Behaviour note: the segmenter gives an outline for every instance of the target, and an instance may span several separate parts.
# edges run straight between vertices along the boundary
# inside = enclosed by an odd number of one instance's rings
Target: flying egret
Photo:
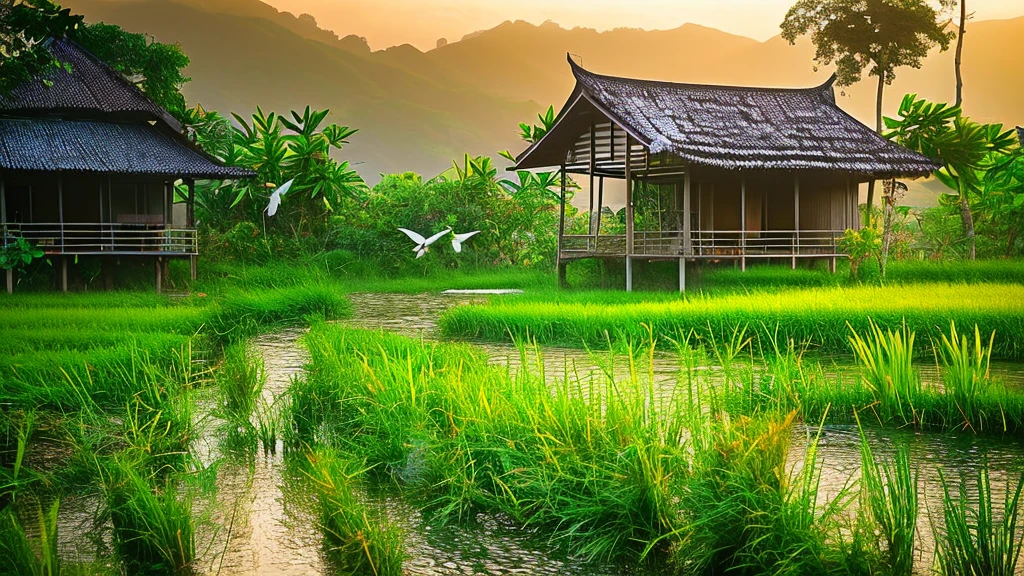
[[[429,238],[425,238],[421,235],[413,231],[403,228],[397,228],[402,232],[407,235],[410,239],[416,243],[416,247],[412,250],[417,253],[417,258],[421,257],[427,252],[428,247],[447,234],[452,231],[451,229],[447,229],[434,235]]]
[[[457,253],[461,253],[462,249],[462,243],[480,232],[479,230],[461,234],[455,234],[453,231],[452,245],[454,249]]]
[[[288,192],[294,180],[293,179],[286,182],[275,190],[270,197],[269,203],[266,209],[267,215],[273,217],[276,213],[281,201],[281,197]]]

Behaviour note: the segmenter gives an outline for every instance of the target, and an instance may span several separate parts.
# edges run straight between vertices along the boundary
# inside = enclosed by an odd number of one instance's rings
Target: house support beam
[[[800,200],[800,183],[798,174],[794,174],[794,235],[791,266],[795,271],[796,267],[797,255],[799,251],[800,237],[800,212],[799,208]]]
[[[57,174],[58,194],[58,203],[60,232],[60,248],[62,253],[63,253],[65,246],[64,218],[63,203],[63,180],[62,175],[59,171]],[[65,286],[64,291],[66,291],[66,280],[64,281]]]
[[[162,293],[162,285],[163,273],[162,258],[158,257],[154,260],[155,266],[155,287],[157,295]]]
[[[626,291],[631,293],[633,285],[632,268],[632,257],[634,253],[634,217],[633,194],[631,162],[631,155],[632,141],[630,136],[627,132],[625,144],[625,166],[624,173],[626,189],[626,199],[625,203],[626,215]]]
[[[685,293],[686,287],[686,258],[682,256],[679,260],[679,289],[680,293]]]
[[[594,174],[596,170],[596,136],[595,131],[596,129],[594,121],[592,119],[590,130],[590,145],[589,152],[590,156],[589,177],[590,209],[588,215],[588,234],[595,235],[594,229],[595,215],[594,211],[595,205],[595,178]]]
[[[688,165],[684,175],[683,190],[682,223],[683,235],[682,242],[683,254],[686,258],[692,256],[692,248],[691,211],[691,193],[692,187],[690,167]]]
[[[62,256],[60,260],[61,260],[61,268],[60,287],[62,292],[65,293],[68,291],[67,266],[67,260],[68,260],[66,256]]]
[[[597,208],[596,225],[594,234],[595,238],[595,250],[597,242],[596,240],[600,233],[600,229],[603,206],[604,176],[598,176],[598,193]]]
[[[564,163],[561,168],[560,181],[560,200],[559,223],[558,233],[557,262],[558,279],[559,287],[565,287],[565,264],[562,258],[562,249],[565,226],[566,184],[566,175]]]
[[[5,243],[8,236],[6,227],[7,221],[6,205],[5,184],[2,175],[0,175],[0,237]],[[9,268],[5,271],[6,281],[6,289],[9,294],[13,293],[13,268]]]
[[[746,254],[747,226],[746,203],[746,180],[744,174],[741,178],[740,186],[741,196],[740,201],[741,223],[740,263],[742,272],[746,270]]]

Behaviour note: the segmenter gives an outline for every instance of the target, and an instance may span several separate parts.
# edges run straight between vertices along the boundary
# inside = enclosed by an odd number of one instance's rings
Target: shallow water
[[[195,506],[212,514],[198,532],[200,574],[266,574],[271,575],[328,574],[312,501],[295,472],[286,467],[282,452],[221,458],[222,423],[212,417],[214,390],[200,401],[200,412],[208,414],[198,423],[200,435],[195,448],[204,463],[219,462],[215,503]],[[560,574],[597,576],[623,574],[623,568],[568,559],[542,537],[506,524],[500,518],[481,516],[474,527],[431,525],[412,505],[387,495],[370,495],[371,503],[386,509],[391,520],[403,529],[408,555],[405,572],[412,576],[472,574]],[[934,563],[931,521],[941,519],[941,492],[937,471],[957,479],[963,473],[972,477],[986,457],[995,473],[992,484],[997,500],[1002,500],[1006,477],[1024,472],[1024,442],[951,434],[928,434],[872,429],[867,432],[878,457],[890,457],[896,443],[907,442],[921,474],[917,572],[927,573]],[[355,294],[351,295],[354,316],[343,323],[365,328],[386,330],[416,338],[438,339],[437,318],[448,307],[484,300],[470,295]],[[860,474],[859,432],[852,426],[829,426],[822,431],[817,460],[822,471],[820,501],[831,499]],[[272,403],[288,390],[292,378],[302,373],[307,358],[299,340],[305,330],[287,329],[255,338],[252,349],[263,358],[267,379],[263,392],[265,402]],[[65,558],[90,559],[106,546],[89,538],[99,498],[85,494],[61,502],[61,545]],[[614,360],[616,375],[628,374],[625,359],[568,348],[544,347],[543,362],[548,377],[561,379],[567,370],[583,376],[600,373],[602,365]],[[496,364],[522,370],[519,351],[513,345],[476,342]],[[656,382],[675,383],[680,366],[673,353],[657,352],[651,369]],[[790,463],[793,470],[802,465],[808,438],[818,431],[800,425],[794,432]],[[1024,386],[1024,365],[997,362],[992,373],[1012,386]],[[854,378],[857,369],[841,357],[828,363],[831,374]],[[921,366],[922,379],[927,385],[939,382],[935,367]],[[536,361],[528,358],[527,369],[538,370]]]

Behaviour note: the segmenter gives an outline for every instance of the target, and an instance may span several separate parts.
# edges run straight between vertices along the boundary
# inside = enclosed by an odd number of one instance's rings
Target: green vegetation
[[[1024,541],[1024,532],[1018,525],[1020,500],[1024,483],[1023,474],[1013,486],[1007,478],[1005,497],[1000,510],[996,510],[992,491],[990,471],[987,462],[978,472],[975,490],[969,488],[965,479],[961,479],[958,493],[952,495],[948,481],[942,476],[945,529],[936,534],[939,565],[945,575],[968,576],[992,575],[1007,576],[1015,574]],[[971,502],[976,496],[977,502],[976,508]]]
[[[944,325],[951,321],[962,326],[978,326],[984,333],[997,332],[991,349],[994,357],[1017,359],[1024,357],[1024,315],[1016,304],[1024,295],[1024,286],[1017,284],[915,284],[896,287],[844,287],[717,295],[689,294],[683,299],[663,295],[639,296],[599,293],[559,295],[546,294],[528,298],[508,297],[495,299],[487,305],[457,307],[446,312],[440,321],[444,335],[492,340],[533,339],[542,343],[603,348],[610,341],[617,343],[641,341],[648,330],[652,330],[664,345],[691,335],[706,343],[716,334],[728,334],[743,327],[755,334],[757,350],[768,350],[773,337],[827,353],[845,353],[848,349],[849,326],[862,333],[873,323],[884,328],[907,327],[924,338],[936,341]]]

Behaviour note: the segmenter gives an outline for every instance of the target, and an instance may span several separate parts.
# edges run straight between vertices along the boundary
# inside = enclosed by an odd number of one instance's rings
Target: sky
[[[434,48],[439,38],[454,41],[471,32],[491,28],[506,20],[525,20],[538,24],[550,19],[567,28],[580,26],[604,30],[620,27],[652,29],[671,29],[686,23],[695,23],[764,41],[778,33],[778,26],[793,0],[263,0],[281,10],[312,14],[322,26],[342,36],[351,34],[366,37],[374,51],[407,42],[423,50]],[[979,20],[998,19],[1024,16],[1024,0],[971,0],[967,6]]]

